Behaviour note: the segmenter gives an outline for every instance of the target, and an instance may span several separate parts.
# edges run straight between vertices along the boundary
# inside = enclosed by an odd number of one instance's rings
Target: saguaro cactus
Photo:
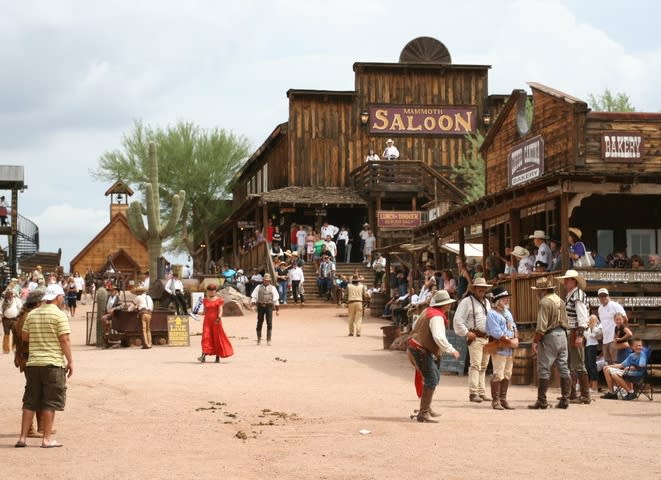
[[[104,343],[103,326],[102,318],[106,310],[107,297],[108,297],[107,291],[105,287],[101,287],[96,290],[96,347],[100,348],[104,347]]]
[[[161,226],[160,202],[158,172],[158,164],[155,145],[152,141],[149,145],[148,172],[149,181],[145,186],[146,209],[140,201],[135,201],[130,204],[127,214],[128,224],[133,234],[139,239],[147,244],[149,256],[149,268],[152,287],[156,282],[158,260],[161,255],[163,241],[174,234],[177,222],[181,214],[185,198],[185,191],[181,190],[178,194],[174,195],[172,201],[172,210],[165,226]],[[143,222],[143,215],[147,216],[147,228]]]

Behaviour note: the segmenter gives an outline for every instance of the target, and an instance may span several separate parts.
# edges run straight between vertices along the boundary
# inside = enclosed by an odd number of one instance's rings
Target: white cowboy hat
[[[534,238],[541,239],[547,239],[547,237],[544,231],[542,230],[535,230],[533,234],[529,236],[529,239],[536,239]]]
[[[520,246],[516,246],[510,254],[518,258],[521,258],[530,256],[530,254],[528,250],[527,249]]]
[[[446,290],[438,290],[433,296],[430,302],[430,307],[441,306],[452,303],[456,302],[456,300],[451,298],[449,294]]]
[[[585,290],[586,286],[586,282],[585,278],[576,271],[577,270],[569,269],[563,276],[559,276],[555,278],[562,279],[566,279],[571,278],[576,279],[578,285],[580,289]]]
[[[492,284],[488,284],[484,278],[483,277],[479,277],[475,279],[474,280],[471,286],[475,288],[480,287],[489,288],[493,286]]]

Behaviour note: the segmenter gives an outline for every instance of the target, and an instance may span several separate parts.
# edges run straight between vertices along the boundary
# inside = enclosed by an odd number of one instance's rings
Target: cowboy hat
[[[135,295],[140,295],[146,292],[148,290],[143,286],[137,286],[137,287],[131,290],[131,293]]]
[[[441,306],[452,303],[456,302],[456,300],[451,298],[449,294],[446,290],[438,290],[433,296],[430,302],[430,307]]]
[[[489,288],[493,286],[492,284],[488,284],[484,278],[483,277],[479,277],[475,279],[474,278],[472,285],[470,286],[476,288],[478,287]]]
[[[563,276],[559,276],[556,278],[561,279],[565,279],[572,278],[576,280],[577,284],[580,289],[585,290],[586,286],[586,279],[575,270],[571,269],[566,271],[566,272]]]
[[[530,256],[530,252],[525,248],[520,246],[516,246],[511,253],[511,255],[517,257],[517,258],[521,258]]]
[[[582,237],[582,231],[579,229],[575,227],[571,227],[567,229],[569,232],[574,234],[577,238],[581,239]]]
[[[494,288],[491,293],[492,299],[496,300],[500,298],[507,297],[511,296],[507,290],[506,289],[506,288],[499,285]]]
[[[291,256],[292,254],[291,250],[287,250],[284,252],[285,256]]]
[[[529,236],[529,239],[536,239],[534,238],[543,239],[547,239],[547,237],[544,231],[542,230],[535,230],[533,234]]]
[[[263,277],[263,281],[268,281],[266,280],[271,281],[272,279],[272,278],[270,274],[266,273]]]
[[[351,278],[351,282],[360,282],[360,277],[358,275],[354,274]]]
[[[536,290],[540,290],[555,289],[556,287],[553,281],[552,277],[548,277],[544,276],[546,277],[541,277],[537,279],[534,286],[531,286],[531,289]]]

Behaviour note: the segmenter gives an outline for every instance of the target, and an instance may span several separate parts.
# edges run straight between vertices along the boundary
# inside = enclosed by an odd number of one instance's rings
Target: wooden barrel
[[[370,315],[373,317],[382,317],[384,308],[386,301],[386,297],[385,293],[379,292],[374,292],[371,297],[370,302]]]
[[[532,354],[531,344],[520,343],[519,348],[513,350],[513,365],[511,383],[514,385],[530,385],[533,380],[533,374],[535,366]]]
[[[389,349],[394,340],[399,337],[401,333],[401,328],[397,325],[389,325],[381,327],[383,334],[383,349]]]

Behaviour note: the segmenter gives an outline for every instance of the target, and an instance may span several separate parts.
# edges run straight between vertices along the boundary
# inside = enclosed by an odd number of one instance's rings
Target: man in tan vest
[[[354,274],[351,279],[351,283],[347,286],[345,294],[345,301],[348,306],[349,336],[355,336],[359,337],[361,334],[361,328],[363,316],[363,308],[365,303],[369,302],[369,294],[365,286],[360,282],[360,278]]]
[[[459,358],[459,353],[448,341],[445,333],[448,323],[448,313],[455,300],[451,298],[447,291],[441,290],[435,293],[430,302],[430,306],[423,311],[413,325],[412,335],[407,344],[407,356],[423,378],[423,387],[420,399],[420,408],[416,418],[418,422],[438,423],[431,417],[439,416],[431,410],[431,404],[435,389],[439,382],[440,376],[440,368],[441,354],[446,353],[452,355],[455,359]]]

